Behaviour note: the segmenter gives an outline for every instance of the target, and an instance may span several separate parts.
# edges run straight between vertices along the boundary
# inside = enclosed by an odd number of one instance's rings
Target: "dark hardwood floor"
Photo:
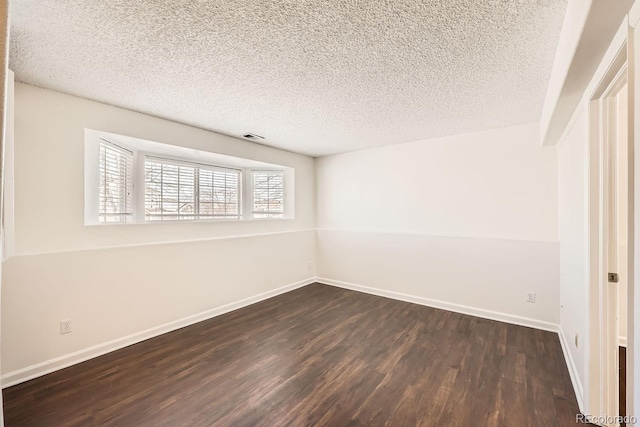
[[[578,409],[557,334],[420,306],[318,284],[314,284],[280,296],[114,352],[86,362],[4,390],[5,426],[56,426],[85,425],[136,426],[309,426],[314,425],[345,426],[573,426]]]

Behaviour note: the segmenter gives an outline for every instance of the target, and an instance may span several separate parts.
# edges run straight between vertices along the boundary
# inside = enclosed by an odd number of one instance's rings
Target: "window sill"
[[[194,220],[171,220],[151,221],[129,222],[88,223],[83,224],[87,227],[130,226],[141,225],[172,224],[187,224],[200,223],[204,224],[221,223],[241,223],[264,222],[290,221],[296,219],[294,218],[259,218],[255,219],[216,219]]]

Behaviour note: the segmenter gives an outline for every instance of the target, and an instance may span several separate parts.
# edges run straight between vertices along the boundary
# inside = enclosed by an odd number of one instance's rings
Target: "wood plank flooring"
[[[557,334],[420,306],[318,284],[314,284],[221,316],[175,331],[4,390],[5,426],[315,426],[573,426],[578,409]]]

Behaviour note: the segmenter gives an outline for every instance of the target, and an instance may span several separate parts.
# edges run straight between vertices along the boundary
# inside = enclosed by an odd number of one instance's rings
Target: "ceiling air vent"
[[[255,140],[262,140],[266,139],[262,136],[251,133],[246,133],[248,134],[244,134],[243,137],[248,139]]]

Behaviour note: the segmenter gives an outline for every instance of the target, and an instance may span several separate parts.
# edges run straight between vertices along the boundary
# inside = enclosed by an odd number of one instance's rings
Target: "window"
[[[198,173],[199,189],[198,205],[199,207],[200,218],[216,218],[237,219],[241,216],[240,197],[240,171],[210,167],[201,166]]]
[[[272,219],[284,217],[284,171],[252,171],[252,183],[253,201],[252,216],[256,219]]]
[[[97,130],[85,129],[84,174],[84,225],[91,226],[101,224],[144,224],[165,222],[210,221],[226,220],[235,221],[245,221],[269,219],[295,219],[295,168],[287,166],[193,148],[186,143],[179,145],[151,141]]]
[[[126,222],[131,218],[133,205],[132,203],[133,185],[133,179],[132,175],[133,165],[133,152],[120,147],[105,140],[101,140],[99,147],[99,222],[104,223],[122,223]]]
[[[191,220],[214,219],[239,219],[241,215],[240,202],[240,171],[238,170],[151,157],[147,156],[145,160],[145,220],[153,221],[160,220]]]

